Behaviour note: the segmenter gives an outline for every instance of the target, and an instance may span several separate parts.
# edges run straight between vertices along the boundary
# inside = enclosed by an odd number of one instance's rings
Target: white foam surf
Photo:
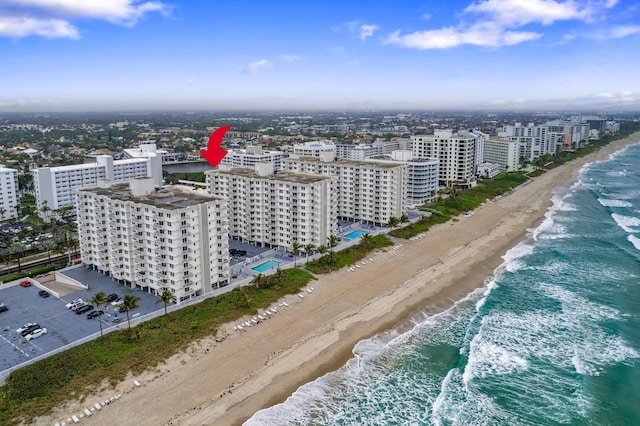
[[[611,216],[619,227],[628,233],[634,233],[640,231],[640,218],[613,213],[612,212]],[[633,229],[637,227],[639,229]]]

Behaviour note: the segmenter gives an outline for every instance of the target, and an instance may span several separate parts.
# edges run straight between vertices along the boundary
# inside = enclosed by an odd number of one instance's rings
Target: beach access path
[[[480,287],[501,263],[506,252],[527,237],[527,231],[539,224],[550,206],[553,190],[576,179],[578,169],[586,163],[604,158],[628,144],[640,140],[638,133],[629,138],[613,142],[597,152],[546,172],[497,201],[488,201],[469,215],[432,228],[422,238],[396,241],[396,247],[373,253],[352,272],[346,268],[320,277],[302,297],[292,295],[284,299],[288,306],[280,306],[277,313],[266,320],[240,331],[235,329],[237,322],[223,327],[216,336],[193,344],[187,351],[176,355],[157,368],[137,377],[131,377],[117,386],[60,408],[54,416],[38,419],[38,424],[53,424],[117,392],[123,396],[117,401],[81,421],[87,425],[238,425],[258,411],[284,400],[301,385],[340,367],[352,356],[352,349],[358,341],[389,329],[410,325],[408,319],[420,311],[432,314],[446,309],[473,290]]]

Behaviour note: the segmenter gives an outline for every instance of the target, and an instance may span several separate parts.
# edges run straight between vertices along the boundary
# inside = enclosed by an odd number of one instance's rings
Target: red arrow
[[[214,131],[210,137],[208,143],[206,150],[200,150],[200,152],[205,158],[214,169],[226,155],[229,152],[221,149],[221,144],[224,134],[232,127],[228,126],[223,126]]]

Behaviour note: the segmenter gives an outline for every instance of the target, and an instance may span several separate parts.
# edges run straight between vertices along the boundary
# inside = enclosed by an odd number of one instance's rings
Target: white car
[[[66,308],[69,309],[75,309],[85,304],[85,302],[81,299],[76,299],[66,304]]]
[[[30,328],[38,326],[38,324],[33,322],[32,322],[24,324],[22,327],[21,327],[17,329],[16,330],[17,333],[21,333],[26,330]]]
[[[37,329],[30,333],[25,336],[25,339],[28,341],[41,336],[42,335],[47,333],[47,329],[45,328],[39,328],[41,329]]]

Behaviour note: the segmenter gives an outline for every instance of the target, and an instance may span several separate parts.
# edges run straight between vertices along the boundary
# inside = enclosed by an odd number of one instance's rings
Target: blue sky
[[[611,111],[640,109],[640,2],[624,0],[427,0],[258,1],[114,0],[0,0],[0,111],[189,110],[272,109],[415,109],[546,110],[577,109]]]

